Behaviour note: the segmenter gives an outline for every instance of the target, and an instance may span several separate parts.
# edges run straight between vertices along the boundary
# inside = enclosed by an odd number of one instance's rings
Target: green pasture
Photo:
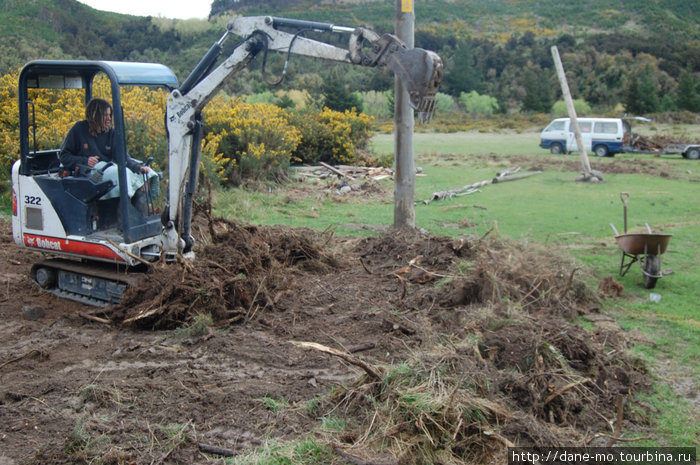
[[[538,132],[521,132],[507,131],[500,133],[482,133],[476,131],[443,133],[414,133],[414,152],[417,157],[433,154],[439,154],[444,155],[453,154],[495,153],[503,155],[523,154],[528,155],[542,154],[544,151],[538,147],[540,138]],[[378,134],[372,140],[373,149],[376,154],[393,153],[394,134]]]
[[[472,238],[488,233],[543,244],[575,257],[594,290],[600,280],[611,275],[624,286],[622,297],[603,301],[601,311],[613,316],[620,327],[639,336],[630,340],[630,350],[650,365],[657,386],[653,393],[640,394],[637,401],[652,409],[653,437],[632,445],[696,445],[700,440],[697,425],[700,418],[696,389],[700,382],[700,285],[698,238],[700,231],[700,163],[674,155],[655,156],[622,154],[612,158],[590,158],[593,169],[603,172],[603,182],[595,184],[577,182],[580,164],[578,155],[552,155],[538,147],[539,132],[501,134],[469,132],[447,134],[427,133],[414,135],[416,165],[421,171],[416,179],[416,201],[429,199],[434,192],[456,188],[492,178],[501,170],[518,166],[524,171],[541,170],[540,174],[523,179],[486,186],[469,195],[415,204],[416,226],[438,235]],[[331,228],[339,235],[370,235],[387,229],[393,222],[393,181],[379,181],[382,190],[339,195],[336,191],[341,179],[298,181],[283,187],[271,185],[254,190],[217,191],[214,204],[218,214],[257,224],[284,224],[324,230]],[[628,230],[645,231],[647,222],[655,232],[674,234],[661,262],[665,275],[653,290],[643,288],[641,270],[635,263],[625,276],[619,276],[620,254],[610,222],[622,233],[623,213],[620,192],[629,192]],[[375,153],[392,152],[393,136],[381,134],[372,139]],[[661,302],[650,301],[651,292],[661,295]]]

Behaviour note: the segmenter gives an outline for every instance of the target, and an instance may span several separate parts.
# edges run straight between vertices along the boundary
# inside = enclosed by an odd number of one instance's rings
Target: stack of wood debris
[[[658,140],[658,136],[653,138],[648,138],[638,134],[632,133],[630,139],[630,145],[633,147],[642,151],[655,152],[661,152],[666,144],[662,141]]]
[[[394,170],[389,168],[375,167],[365,167],[345,165],[340,165],[332,166],[325,163],[321,162],[319,166],[298,166],[292,168],[302,180],[313,179],[330,179],[337,178],[347,180],[356,180],[365,179],[377,181],[385,179],[393,179],[394,174]]]
[[[677,147],[696,143],[685,137],[680,136],[658,135],[654,135],[649,137],[645,137],[638,134],[632,133],[628,143],[633,147],[643,152],[673,153],[674,150],[677,150]]]

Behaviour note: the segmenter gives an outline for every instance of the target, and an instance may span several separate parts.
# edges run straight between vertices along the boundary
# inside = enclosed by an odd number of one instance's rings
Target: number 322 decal
[[[24,203],[27,204],[32,205],[36,205],[38,206],[42,204],[42,198],[37,196],[25,196],[24,199]]]

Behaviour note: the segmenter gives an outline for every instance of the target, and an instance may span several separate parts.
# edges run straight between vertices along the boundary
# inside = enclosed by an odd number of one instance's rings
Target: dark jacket
[[[111,143],[113,136],[113,130],[93,136],[89,132],[88,122],[84,120],[75,123],[68,133],[61,147],[59,158],[62,165],[69,171],[73,171],[78,163],[87,166],[89,157],[94,156],[98,156],[100,160],[105,162],[116,161],[113,159]],[[127,154],[127,158],[126,163],[128,168],[137,174],[142,165],[139,161],[132,158]]]

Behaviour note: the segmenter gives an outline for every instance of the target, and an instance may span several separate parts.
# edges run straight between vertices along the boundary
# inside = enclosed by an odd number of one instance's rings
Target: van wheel
[[[562,154],[563,152],[563,146],[559,143],[553,143],[552,145],[551,143],[550,150],[551,154]]]
[[[692,148],[688,150],[687,150],[684,156],[686,159],[690,159],[695,160],[700,159],[700,148]]]
[[[594,148],[594,152],[596,156],[601,157],[606,157],[609,155],[609,151],[606,145],[598,145]]]

